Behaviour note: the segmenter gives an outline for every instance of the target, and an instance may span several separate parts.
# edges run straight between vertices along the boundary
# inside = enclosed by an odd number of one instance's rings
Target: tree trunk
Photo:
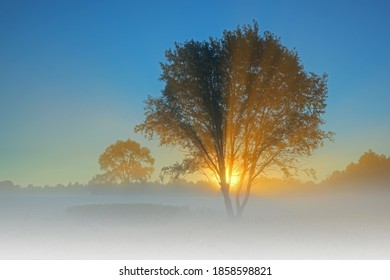
[[[241,204],[240,207],[237,208],[237,217],[241,217],[246,206],[248,202],[250,194],[251,185],[247,185],[247,186],[244,199]]]
[[[231,200],[229,195],[229,191],[228,187],[226,183],[224,184],[221,183],[221,189],[223,196],[226,210],[229,220],[233,220],[235,219],[235,215]]]

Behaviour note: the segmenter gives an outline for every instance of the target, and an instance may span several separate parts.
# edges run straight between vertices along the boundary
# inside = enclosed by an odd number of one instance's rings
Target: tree
[[[359,185],[373,188],[377,186],[390,186],[390,157],[382,154],[378,154],[371,150],[369,150],[360,156],[359,160],[357,162],[353,162],[347,165],[345,169],[340,171],[335,171],[322,183],[329,186],[336,185],[337,187],[344,186],[359,186]]]
[[[222,39],[211,38],[202,42],[191,40],[181,44],[175,43],[174,48],[165,52],[166,62],[161,64],[162,72],[160,79],[165,85],[161,97],[148,97],[145,103],[145,120],[135,128],[135,132],[142,132],[148,139],[159,138],[160,144],[178,147],[185,152],[186,156],[182,162],[166,168],[163,171],[177,176],[200,171],[209,170],[219,182],[227,211],[228,217],[241,216],[247,204],[253,184],[258,177],[267,170],[276,167],[287,175],[296,170],[299,157],[311,155],[312,151],[322,145],[324,140],[332,137],[332,133],[323,131],[320,127],[324,122],[321,116],[325,113],[327,92],[327,76],[305,72],[297,53],[289,50],[281,44],[279,39],[267,31],[261,37],[256,21],[253,26],[242,26],[233,31],[224,31]],[[235,210],[231,199],[233,179],[235,183]]]
[[[130,140],[124,141],[119,140],[114,144],[108,146],[103,154],[99,158],[100,169],[106,172],[102,175],[98,175],[94,180],[98,180],[99,182],[124,183],[126,184],[130,182],[143,182],[149,179],[153,171],[154,159],[151,155],[149,148],[142,147],[137,142]]]

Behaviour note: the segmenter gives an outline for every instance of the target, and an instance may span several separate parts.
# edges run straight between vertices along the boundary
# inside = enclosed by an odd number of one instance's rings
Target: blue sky
[[[164,61],[164,50],[172,47],[174,42],[182,42],[188,39],[205,40],[210,36],[220,37],[222,32],[256,20],[262,31],[268,30],[276,34],[288,48],[297,50],[307,71],[329,74],[329,97],[325,128],[336,132],[335,143],[329,143],[304,162],[307,167],[315,167],[320,179],[356,159],[369,148],[379,153],[390,155],[389,105],[390,101],[390,31],[390,5],[388,1],[282,1],[278,0],[206,1],[35,1],[2,0],[0,4],[0,180],[10,179],[19,184],[26,185],[30,183],[39,185],[74,182],[86,182],[99,171],[98,158],[107,146],[119,139],[132,138],[151,148],[156,160],[156,170],[175,161],[176,154],[133,133],[133,127],[143,119],[143,101],[148,94],[158,96],[163,85],[158,80],[160,72],[159,63]]]

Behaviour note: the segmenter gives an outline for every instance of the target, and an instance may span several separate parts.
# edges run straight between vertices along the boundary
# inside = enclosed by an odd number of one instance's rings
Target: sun
[[[233,172],[233,173],[229,179],[229,172],[227,169],[226,174],[226,182],[233,188],[237,186],[240,180],[240,173],[238,172]],[[218,186],[218,189],[220,189],[220,180],[218,175],[217,174],[213,174],[214,176],[207,174],[207,176],[206,176],[210,181]]]
[[[233,174],[230,179],[230,183],[229,181],[231,187],[233,187],[237,185],[239,181],[239,177],[241,177],[237,174]]]

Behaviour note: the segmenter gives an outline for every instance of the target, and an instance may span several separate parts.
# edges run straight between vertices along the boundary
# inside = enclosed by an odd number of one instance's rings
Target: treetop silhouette
[[[99,162],[100,168],[106,173],[95,176],[94,181],[114,183],[122,183],[127,184],[130,182],[144,182],[148,180],[153,172],[154,158],[152,157],[149,148],[141,147],[139,143],[129,139],[125,141],[119,140],[114,144],[108,146],[104,152],[99,158]]]
[[[247,204],[253,184],[260,175],[271,168],[277,168],[286,174],[296,170],[298,157],[308,156],[327,139],[331,138],[332,134],[321,129],[326,106],[327,88],[327,74],[319,75],[305,72],[297,53],[288,49],[280,43],[280,39],[268,32],[260,36],[258,26],[255,22],[252,26],[246,25],[233,31],[224,31],[221,39],[211,38],[207,41],[187,41],[183,44],[175,43],[174,48],[165,52],[166,62],[161,64],[162,72],[160,79],[165,85],[161,96],[156,98],[149,96],[145,102],[145,120],[135,128],[135,132],[141,132],[149,139],[158,137],[161,145],[177,147],[185,152],[186,156],[183,162],[163,169],[166,174],[178,176],[199,171],[210,171],[219,183],[229,217],[240,216]],[[235,195],[235,208],[231,199],[233,186]],[[236,183],[232,185],[233,178]]]
[[[347,165],[344,170],[339,170],[335,171],[327,178],[321,184],[340,187],[341,186],[349,186],[364,185],[365,187],[374,188],[383,185],[389,187],[390,185],[390,157],[382,154],[378,154],[371,150],[366,151],[368,152],[363,153],[360,157],[357,162],[353,162]]]

